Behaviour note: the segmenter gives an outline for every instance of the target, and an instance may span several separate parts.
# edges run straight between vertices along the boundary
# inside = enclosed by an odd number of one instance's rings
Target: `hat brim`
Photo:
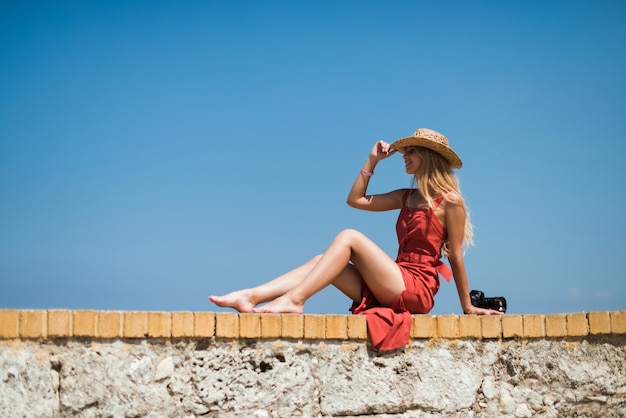
[[[429,139],[412,136],[410,137],[402,138],[394,142],[389,147],[398,151],[403,154],[405,153],[408,147],[417,146],[427,148],[440,154],[451,164],[451,168],[457,169],[462,167],[462,162],[460,158],[450,147],[440,144]]]

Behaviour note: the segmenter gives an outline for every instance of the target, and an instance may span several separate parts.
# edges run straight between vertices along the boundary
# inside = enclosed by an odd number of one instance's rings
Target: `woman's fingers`
[[[504,313],[499,311],[488,309],[486,309],[475,307],[474,306],[464,314],[486,315],[503,315]]]
[[[392,155],[397,151],[395,150],[390,150],[390,144],[382,140],[379,140],[376,144],[375,146],[377,155],[378,155],[383,158],[386,158]]]

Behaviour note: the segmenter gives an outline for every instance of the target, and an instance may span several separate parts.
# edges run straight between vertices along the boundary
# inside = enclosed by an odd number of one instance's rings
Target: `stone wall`
[[[8,417],[402,417],[626,417],[626,312],[605,312],[556,315],[508,315],[500,317],[414,315],[411,344],[406,348],[384,353],[372,351],[367,342],[364,317],[341,315],[271,315],[175,312],[33,311],[0,310],[0,417]]]

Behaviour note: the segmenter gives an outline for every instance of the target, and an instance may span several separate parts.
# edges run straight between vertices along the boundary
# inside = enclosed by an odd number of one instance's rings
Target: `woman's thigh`
[[[378,301],[385,306],[391,306],[395,300],[406,288],[401,272],[394,260],[389,257],[381,248],[363,234],[355,230],[344,230],[337,238],[349,240],[352,249],[351,260],[361,277]]]

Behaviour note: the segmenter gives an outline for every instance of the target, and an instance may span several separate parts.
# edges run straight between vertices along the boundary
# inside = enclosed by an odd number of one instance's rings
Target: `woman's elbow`
[[[448,260],[452,263],[462,263],[463,261],[463,253],[462,249],[451,249],[447,255]]]
[[[360,208],[359,203],[359,199],[353,198],[355,197],[348,196],[346,203],[347,205],[353,208]]]

